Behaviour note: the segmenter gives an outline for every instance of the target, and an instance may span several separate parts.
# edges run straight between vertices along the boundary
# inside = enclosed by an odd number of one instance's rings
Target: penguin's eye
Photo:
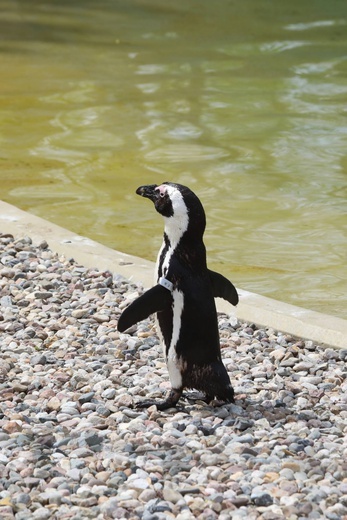
[[[165,195],[165,193],[164,192],[160,192],[160,196],[162,199]]]

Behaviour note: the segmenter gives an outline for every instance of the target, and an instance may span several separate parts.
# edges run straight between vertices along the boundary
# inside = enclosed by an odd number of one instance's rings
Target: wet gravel
[[[198,519],[314,519],[347,520],[347,406],[346,351],[327,348],[279,332],[219,315],[222,355],[236,393],[236,403],[217,407],[207,406],[196,392],[186,392],[177,409],[158,412],[155,406],[143,411],[132,406],[142,398],[162,397],[169,387],[168,374],[152,319],[146,320],[131,329],[129,334],[117,333],[117,319],[124,307],[142,292],[141,288],[113,273],[89,269],[51,251],[45,241],[33,246],[31,239],[1,234],[0,243],[0,519],[132,519],[155,520],[174,518],[179,520]]]

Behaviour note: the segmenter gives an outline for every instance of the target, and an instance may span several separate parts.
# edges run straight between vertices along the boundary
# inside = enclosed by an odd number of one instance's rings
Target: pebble
[[[178,502],[183,499],[183,497],[181,493],[177,490],[173,488],[172,484],[168,481],[164,486],[162,493],[163,495],[164,500],[165,500],[174,504]]]
[[[117,319],[121,311],[142,292],[141,287],[107,271],[86,268],[51,251],[45,242],[35,246],[29,237],[16,238],[0,233],[0,358],[0,518],[31,519],[67,518],[82,519],[125,518],[149,520],[175,518],[180,520],[203,519],[255,519],[264,520],[309,518],[338,520],[347,516],[347,448],[346,349],[339,351],[248,323],[220,314],[219,323],[223,356],[236,392],[236,404],[209,406],[187,391],[176,409],[159,412],[155,406],[143,410],[134,408],[134,403],[149,396],[160,398],[169,387],[167,370],[152,318],[142,321],[124,335],[117,332]]]

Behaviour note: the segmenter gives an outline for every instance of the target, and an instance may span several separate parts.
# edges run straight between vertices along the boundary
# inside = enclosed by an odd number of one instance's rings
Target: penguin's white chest
[[[184,307],[184,294],[180,291],[175,289],[172,293],[173,301],[173,318],[171,342],[167,351],[166,359],[170,380],[172,387],[177,389],[182,386],[182,360],[177,355],[176,347],[180,336],[181,331],[182,315]]]
[[[165,219],[165,233],[168,239],[168,245],[164,241],[158,255],[156,272],[157,274],[157,283],[160,277],[170,277],[170,265],[177,246],[188,227],[189,220],[188,215],[188,211],[181,194],[175,192],[176,204],[178,212],[175,218],[171,217]],[[172,331],[171,340],[169,345],[165,345],[162,338],[164,353],[168,369],[171,384],[174,389],[178,389],[182,387],[182,382],[183,360],[178,357],[176,348],[181,334],[182,315],[184,308],[184,293],[177,289],[172,289]]]

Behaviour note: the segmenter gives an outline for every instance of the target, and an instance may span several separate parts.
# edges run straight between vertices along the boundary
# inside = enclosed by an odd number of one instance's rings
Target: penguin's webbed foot
[[[146,401],[141,401],[137,403],[136,402],[135,408],[148,408],[154,405],[156,406],[158,410],[162,411],[172,407],[174,407],[177,405],[169,403],[168,404],[167,400],[160,401],[152,400],[144,400]]]
[[[136,403],[135,408],[148,408],[154,404],[158,410],[165,410],[169,408],[175,407],[182,394],[182,389],[171,389],[170,393],[166,399],[162,401],[150,400],[146,400]]]

